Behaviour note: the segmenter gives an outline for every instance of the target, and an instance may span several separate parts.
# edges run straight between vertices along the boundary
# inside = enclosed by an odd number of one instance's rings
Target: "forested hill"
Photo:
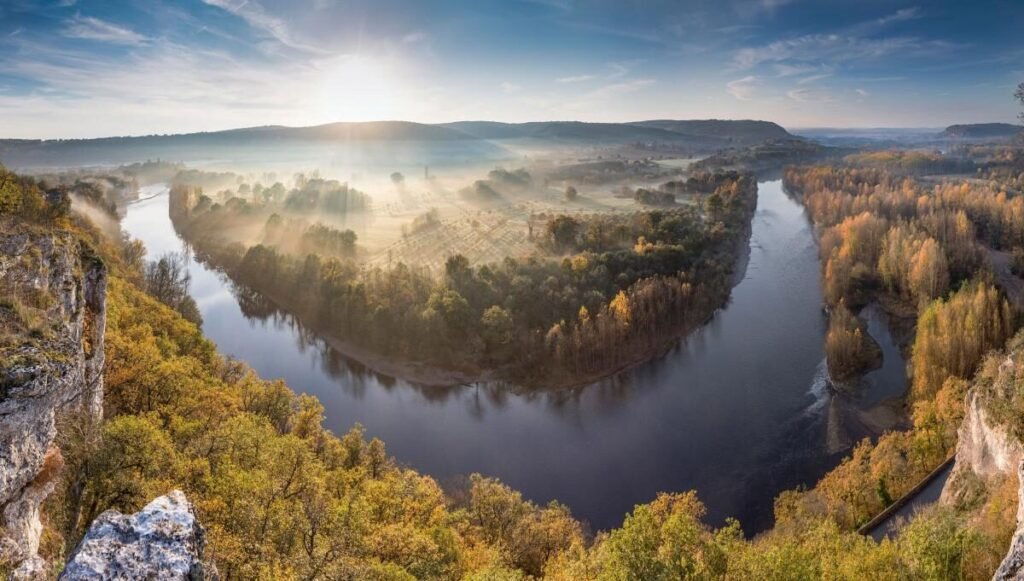
[[[632,125],[661,129],[689,135],[710,138],[724,139],[734,143],[758,143],[770,140],[787,139],[797,138],[781,126],[773,122],[756,120],[725,120],[711,119],[709,120],[653,120],[636,122]]]
[[[976,124],[960,124],[952,125],[946,128],[941,135],[944,138],[967,139],[998,138],[1006,138],[1015,136],[1024,131],[1024,127],[1017,125],[1006,123],[980,123]]]
[[[614,143],[623,143],[639,141],[680,142],[695,140],[693,136],[658,128],[638,126],[622,123],[595,123],[572,121],[559,121],[531,122],[514,124],[486,121],[464,121],[446,124],[443,126],[478,138],[491,140],[514,139],[525,139]]]
[[[444,126],[484,139],[540,139],[625,142],[634,141],[654,141],[699,144],[705,147],[721,147],[743,143],[757,143],[772,139],[795,138],[778,124],[767,121],[739,120],[651,120],[626,123],[591,123],[568,121],[559,121],[516,123],[503,123],[488,121],[464,121],[445,124]]]

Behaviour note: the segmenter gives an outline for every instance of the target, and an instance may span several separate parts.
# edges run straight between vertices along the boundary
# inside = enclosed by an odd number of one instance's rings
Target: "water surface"
[[[338,355],[288,316],[246,317],[226,277],[192,260],[192,292],[204,317],[204,330],[222,352],[246,361],[266,378],[284,378],[293,389],[316,395],[326,407],[326,425],[338,434],[361,422],[370,437],[380,437],[397,460],[448,483],[473,471],[497,477],[539,503],[557,499],[598,530],[616,526],[635,504],[651,501],[658,491],[696,490],[707,505],[709,520],[717,525],[729,516],[739,517],[748,533],[771,525],[772,500],[779,491],[813,482],[838,460],[824,450],[824,404],[828,396],[822,345],[825,329],[816,245],[812,228],[801,206],[785,195],[779,181],[761,182],[745,278],[734,288],[730,302],[711,321],[663,357],[606,382],[569,392],[516,395],[490,385],[442,389],[423,388],[372,373]],[[166,190],[153,187],[129,208],[122,225],[132,236],[142,239],[152,256],[185,248],[169,222]]]

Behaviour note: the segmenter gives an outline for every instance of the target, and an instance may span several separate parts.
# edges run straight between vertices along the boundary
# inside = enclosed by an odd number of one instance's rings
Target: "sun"
[[[395,109],[400,95],[400,87],[394,77],[394,72],[388,64],[380,60],[358,55],[345,55],[334,60],[324,67],[321,100],[321,114],[326,118],[336,121],[366,121],[398,118],[401,114]]]

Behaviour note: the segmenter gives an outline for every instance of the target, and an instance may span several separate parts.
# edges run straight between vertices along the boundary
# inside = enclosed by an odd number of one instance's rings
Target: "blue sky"
[[[900,2],[885,0],[451,0],[427,1],[237,0],[173,1],[0,0],[0,137],[75,137],[183,132],[269,124],[305,125],[345,120],[402,119],[432,123],[464,119],[621,121],[657,118],[753,118],[774,120],[788,127],[934,127],[958,122],[1015,121],[1013,89],[1024,77],[1024,1]]]

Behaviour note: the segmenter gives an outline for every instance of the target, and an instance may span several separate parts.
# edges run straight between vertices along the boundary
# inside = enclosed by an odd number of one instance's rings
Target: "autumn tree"
[[[985,283],[971,283],[952,295],[946,300],[936,300],[920,316],[913,351],[913,393],[915,398],[929,398],[938,391],[948,377],[968,378],[988,351],[1003,345],[1013,332],[1015,320],[1010,306],[997,289]]]
[[[845,302],[841,302],[831,309],[829,315],[829,327],[826,335],[825,348],[830,376],[837,381],[843,381],[864,372],[877,364],[881,356],[879,347],[870,337],[861,321],[846,307]]]

